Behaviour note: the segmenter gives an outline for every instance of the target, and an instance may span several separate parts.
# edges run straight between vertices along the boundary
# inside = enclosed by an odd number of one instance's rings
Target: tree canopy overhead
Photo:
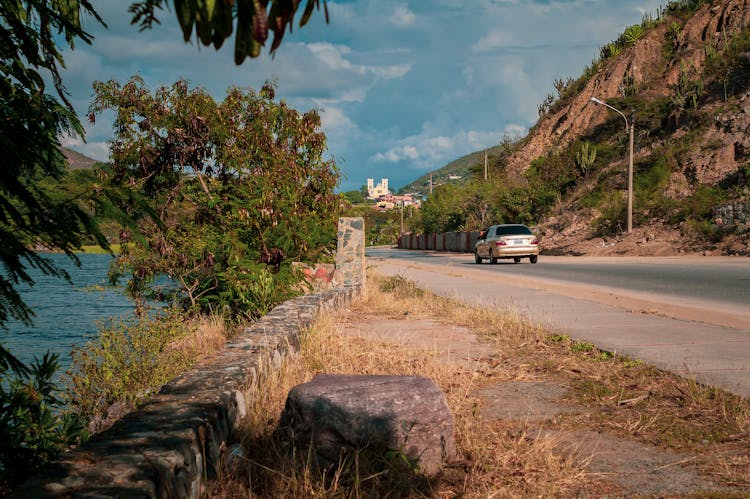
[[[273,53],[281,44],[287,28],[292,32],[295,15],[304,3],[299,24],[300,28],[307,23],[316,9],[320,9],[321,0],[250,0],[173,0],[172,4],[186,42],[191,40],[194,32],[197,40],[205,46],[213,45],[218,50],[234,32],[234,18],[236,22],[234,61],[239,66],[248,56],[252,58],[258,57],[269,35],[269,31],[273,32],[273,40],[269,51]],[[159,23],[157,11],[169,6],[169,0],[144,0],[131,5],[130,10],[133,15],[132,23],[140,25],[141,29],[148,29]],[[322,0],[323,8],[327,23],[329,18],[326,0]]]
[[[65,272],[37,253],[37,249],[60,249],[74,259],[73,250],[80,246],[83,237],[93,234],[104,247],[108,244],[78,199],[65,199],[44,188],[43,179],[61,179],[67,172],[67,162],[60,148],[58,137],[64,132],[83,135],[83,128],[67,100],[59,72],[62,58],[58,44],[62,42],[72,47],[76,39],[89,43],[92,38],[81,29],[80,16],[81,10],[102,22],[88,1],[49,2],[40,0],[26,1],[4,1],[0,3],[0,155],[3,159],[0,171],[0,284],[0,326],[12,317],[30,323],[32,313],[15,289],[19,283],[34,284],[27,267],[39,268],[44,273],[68,278]],[[42,77],[45,72],[51,74],[59,100],[48,94]],[[0,363],[4,357],[0,350]]]

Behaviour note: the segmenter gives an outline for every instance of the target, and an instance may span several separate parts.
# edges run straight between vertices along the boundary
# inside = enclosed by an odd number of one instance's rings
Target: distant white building
[[[380,183],[376,185],[374,183],[374,179],[368,177],[367,182],[367,199],[377,199],[381,196],[390,194],[388,186],[388,178],[382,178]]]

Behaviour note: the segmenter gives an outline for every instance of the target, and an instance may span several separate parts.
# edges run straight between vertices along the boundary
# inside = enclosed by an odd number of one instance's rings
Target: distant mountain
[[[65,147],[61,147],[62,152],[63,152],[67,159],[71,169],[88,169],[92,168],[97,164],[101,162],[78,152]]]

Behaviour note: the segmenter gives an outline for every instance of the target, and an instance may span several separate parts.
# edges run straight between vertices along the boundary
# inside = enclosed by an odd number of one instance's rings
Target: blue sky
[[[498,144],[505,135],[524,135],[537,119],[537,106],[548,93],[554,93],[553,80],[577,76],[598,55],[599,47],[616,38],[629,25],[640,22],[644,13],[654,14],[664,0],[364,0],[328,2],[331,23],[326,25],[321,11],[315,14],[308,25],[287,36],[273,58],[265,54],[238,67],[233,64],[233,39],[219,50],[185,43],[172,12],[163,12],[161,25],[144,33],[129,24],[128,1],[102,0],[93,3],[110,28],[106,30],[87,18],[84,27],[96,37],[91,47],[79,42],[73,51],[65,51],[66,68],[63,77],[79,116],[84,117],[92,97],[92,83],[96,80],[125,80],[138,72],[152,89],[183,77],[221,101],[230,85],[258,87],[271,78],[278,82],[277,97],[300,110],[315,108],[321,112],[329,150],[343,174],[340,191],[357,189],[370,178],[388,177],[391,188],[397,188],[465,154]],[[108,159],[107,142],[112,136],[111,117],[105,116],[87,127],[87,143],[75,138],[63,138],[63,144],[102,161]]]

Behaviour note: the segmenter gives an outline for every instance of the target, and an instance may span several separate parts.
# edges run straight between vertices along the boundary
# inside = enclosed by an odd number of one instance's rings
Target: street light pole
[[[400,220],[401,224],[400,233],[403,234],[404,232],[404,202],[402,199],[401,204],[401,209]]]
[[[626,129],[629,133],[629,157],[628,176],[627,199],[627,233],[632,233],[633,197],[633,162],[634,140],[634,123],[628,120],[624,113],[612,106],[594,97],[590,97],[590,101],[596,104],[604,106],[618,113],[625,121]]]

